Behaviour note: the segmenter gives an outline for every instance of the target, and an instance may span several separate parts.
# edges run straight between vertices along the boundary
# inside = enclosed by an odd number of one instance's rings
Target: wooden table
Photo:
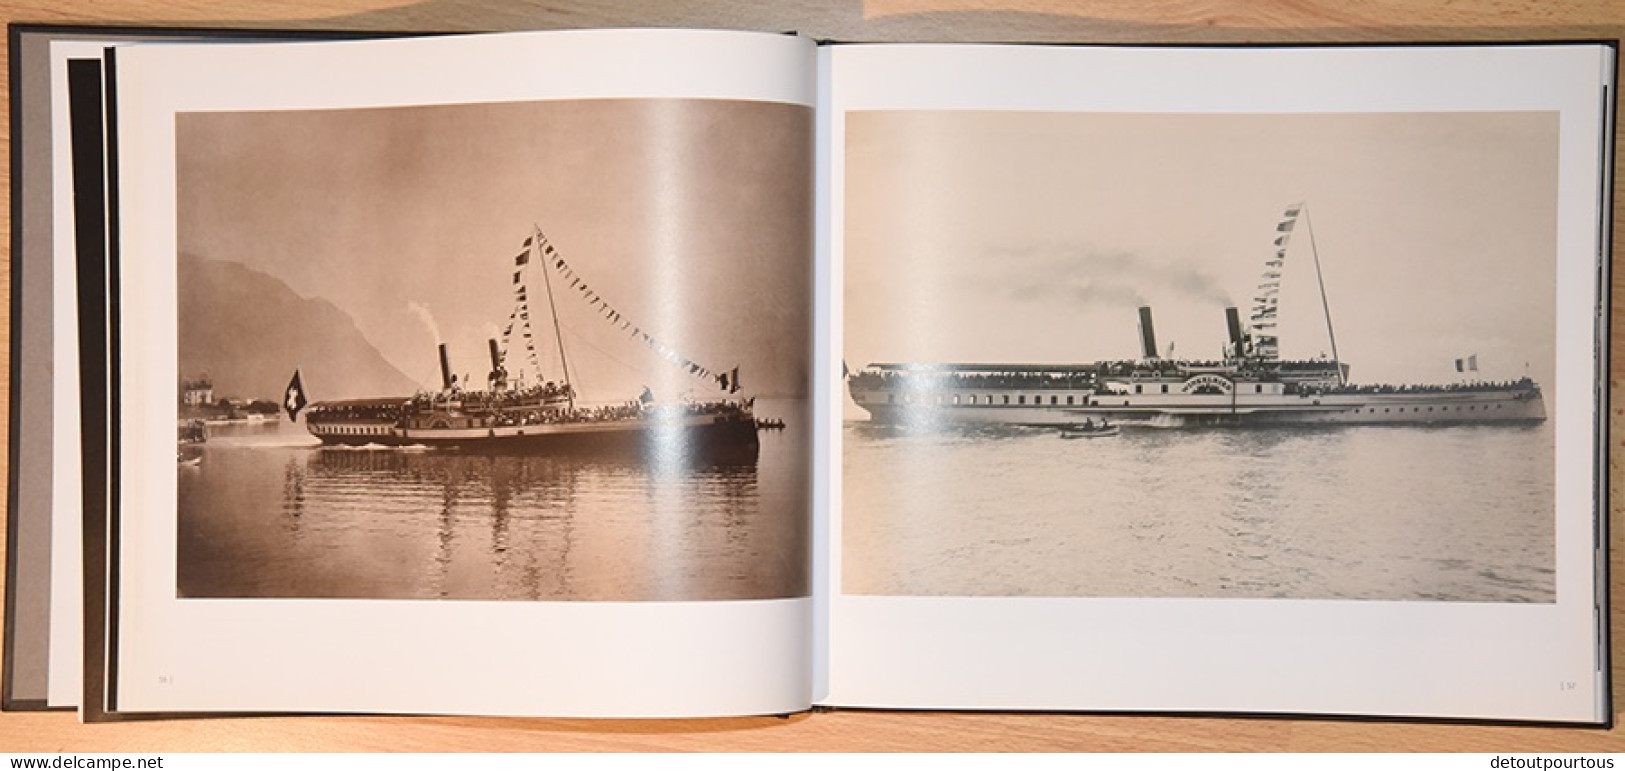
[[[818,38],[883,41],[986,41],[1158,43],[1388,41],[1481,41],[1543,39],[1619,40],[1625,36],[1625,4],[1614,0],[1581,0],[1560,5],[1542,0],[1469,0],[1445,5],[1388,0],[1117,0],[848,0],[778,5],[710,0],[651,1],[641,8],[619,0],[582,0],[568,4],[528,0],[317,0],[299,4],[270,0],[101,0],[89,4],[54,0],[0,0],[0,19],[9,22],[300,29],[484,31],[609,26],[684,26],[805,32]],[[658,721],[612,721],[431,717],[323,717],[169,720],[83,726],[69,713],[0,713],[0,751],[43,752],[280,751],[888,751],[1157,751],[1342,751],[1625,752],[1625,729],[1603,730],[1357,721],[904,712],[831,712],[788,717]],[[1624,533],[1618,502],[1625,406],[1619,406],[1618,380],[1625,367],[1617,298],[1625,296],[1624,271],[1616,269],[1611,414],[1611,528]],[[1625,563],[1616,537],[1611,561],[1616,614],[1625,590]],[[1617,641],[1613,655],[1616,705],[1622,704],[1620,668],[1625,652]],[[1615,254],[1625,232],[1615,214]]]

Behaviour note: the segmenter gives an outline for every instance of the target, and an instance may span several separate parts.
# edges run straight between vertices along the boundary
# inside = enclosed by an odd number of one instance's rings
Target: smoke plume
[[[436,344],[442,343],[444,341],[437,324],[428,308],[421,303],[414,301],[409,301],[408,305],[408,309],[417,315],[427,328]]]
[[[1229,294],[1212,276],[1186,266],[1170,266],[1130,252],[1094,252],[1075,249],[1035,249],[994,255],[992,262],[1003,267],[1003,275],[1016,279],[1007,290],[1011,298],[1023,301],[1050,300],[1131,307],[1149,304],[1148,295],[1172,295],[1196,303],[1211,303],[1223,306],[1233,305]]]

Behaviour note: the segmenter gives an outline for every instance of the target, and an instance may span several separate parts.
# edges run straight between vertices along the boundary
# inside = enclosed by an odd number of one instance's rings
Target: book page
[[[52,292],[51,303],[53,336],[52,387],[52,615],[50,689],[52,705],[78,706],[82,687],[83,640],[80,442],[80,393],[78,337],[77,248],[74,220],[73,149],[69,132],[68,67],[69,59],[99,59],[106,41],[54,41],[50,44],[52,153]]]
[[[830,348],[832,509],[828,540],[828,691],[819,700],[842,706],[1383,715],[1594,722],[1604,718],[1598,491],[1601,208],[1609,51],[1599,47],[1231,49],[843,46],[825,52],[828,251],[834,303]]]
[[[674,31],[614,31],[290,45],[142,46],[118,49],[121,441],[116,710],[334,711],[637,716],[779,713],[810,704],[810,375],[812,292],[812,44],[789,36]],[[176,466],[168,459],[172,431],[180,432]]]

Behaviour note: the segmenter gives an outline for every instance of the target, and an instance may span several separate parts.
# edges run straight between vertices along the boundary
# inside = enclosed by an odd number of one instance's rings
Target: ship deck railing
[[[1046,389],[1069,390],[1093,388],[1097,380],[1091,373],[1071,372],[1064,374],[1043,374],[1010,372],[988,373],[956,372],[938,372],[864,371],[850,377],[853,387],[887,390],[955,390],[978,389]]]
[[[1336,374],[1341,364],[1325,359],[1285,360],[1250,357],[1215,359],[1139,359],[1105,360],[1082,364],[956,363],[872,363],[848,377],[854,379],[903,377],[911,380],[956,377],[1049,378],[1082,378],[1115,377],[1240,372],[1322,373]]]
[[[1358,384],[1321,388],[1304,388],[1315,393],[1372,395],[1389,394],[1424,394],[1490,392],[1512,392],[1539,388],[1531,378],[1524,377],[1516,380],[1504,381],[1473,381],[1443,384]]]
[[[492,420],[495,426],[572,424],[682,417],[697,415],[720,415],[748,419],[752,415],[749,401],[717,401],[662,405],[654,405],[633,401],[605,405],[568,407],[563,405],[486,407],[479,409],[460,408],[446,409],[445,403],[422,410],[410,411],[406,418],[419,420],[437,415],[481,418]]]

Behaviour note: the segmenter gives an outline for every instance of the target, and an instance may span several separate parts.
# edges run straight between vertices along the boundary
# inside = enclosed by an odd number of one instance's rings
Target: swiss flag
[[[308,402],[298,369],[296,369],[285,391],[283,405],[291,422],[296,422],[298,413],[307,406]]]

